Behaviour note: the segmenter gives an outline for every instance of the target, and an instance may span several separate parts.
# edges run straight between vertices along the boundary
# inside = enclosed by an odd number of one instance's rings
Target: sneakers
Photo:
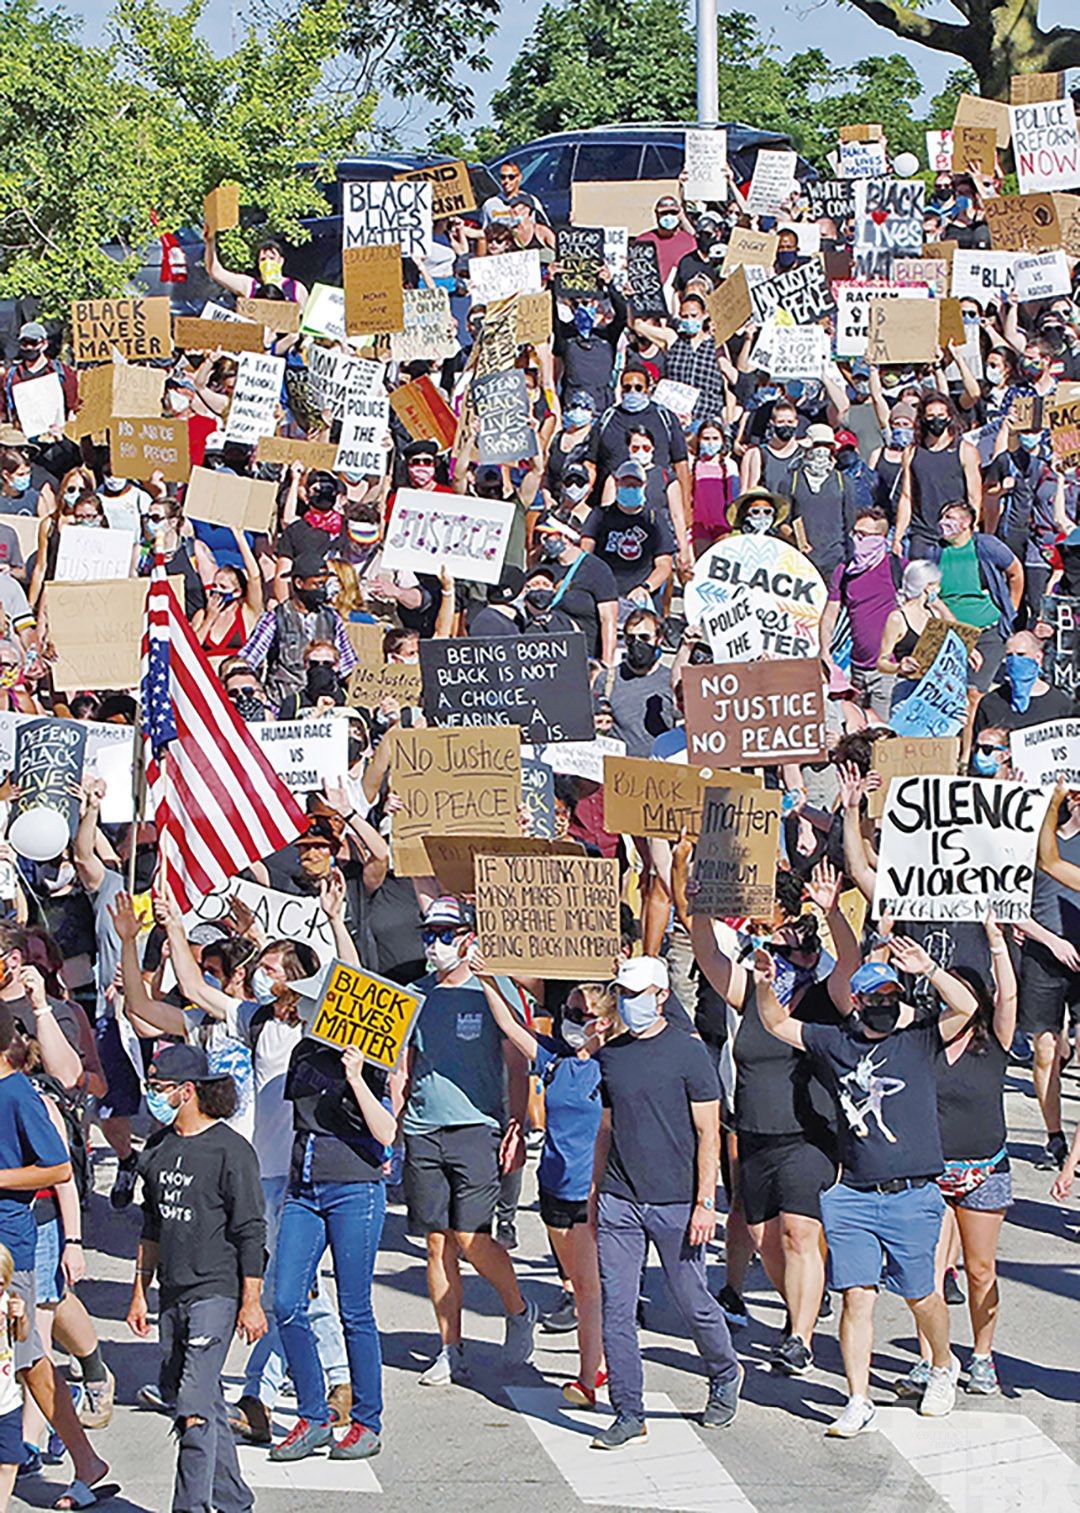
[[[1068,1151],[1068,1145],[1062,1132],[1056,1131],[1048,1136],[1046,1145],[1034,1162],[1035,1168],[1039,1170],[1059,1170],[1063,1167]]]
[[[826,1429],[826,1437],[853,1438],[871,1425],[876,1415],[876,1410],[870,1399],[860,1396],[851,1396],[842,1412]]]
[[[370,1458],[380,1453],[382,1447],[379,1435],[362,1424],[353,1422],[343,1436],[332,1444],[329,1456],[330,1460],[346,1460]]]
[[[330,1413],[330,1422],[334,1425],[339,1427],[349,1424],[352,1405],[351,1383],[345,1382],[337,1384],[330,1389],[328,1395],[328,1405]]]
[[[959,1283],[955,1268],[950,1268],[945,1271],[943,1286],[943,1293],[946,1303],[951,1306],[963,1305],[966,1301],[966,1296]]]
[[[818,1315],[819,1320],[827,1320],[832,1318],[834,1314],[834,1307],[830,1292],[827,1288],[823,1294]]]
[[[772,1364],[774,1368],[784,1374],[791,1376],[801,1375],[813,1366],[813,1355],[811,1350],[798,1335],[791,1334],[779,1343],[772,1353]]]
[[[573,1295],[563,1290],[557,1307],[549,1313],[542,1316],[540,1320],[540,1327],[544,1332],[557,1334],[572,1332],[577,1326],[576,1308]]]
[[[175,1402],[167,1402],[163,1397],[157,1384],[148,1383],[137,1389],[136,1396],[137,1402],[143,1407],[155,1412],[162,1413],[172,1418],[175,1414]]]
[[[893,1385],[893,1389],[899,1398],[921,1398],[929,1381],[930,1363],[922,1358],[911,1367],[907,1373],[896,1380]]]
[[[93,1381],[84,1381],[82,1404],[78,1412],[79,1421],[85,1429],[94,1430],[106,1427],[111,1421],[113,1414],[116,1383],[115,1377],[111,1371],[106,1370],[105,1380]]]
[[[742,1298],[731,1286],[725,1284],[718,1296],[718,1300],[728,1325],[735,1328],[748,1326],[751,1321]]]
[[[637,1441],[644,1441],[647,1437],[647,1425],[643,1419],[620,1414],[609,1426],[598,1431],[591,1441],[591,1448],[602,1450],[618,1450]]]
[[[702,1427],[709,1428],[726,1428],[733,1422],[737,1414],[739,1393],[745,1376],[744,1368],[740,1366],[736,1377],[730,1381],[722,1382],[715,1378],[710,1378],[707,1401],[700,1420]]]
[[[115,1211],[122,1211],[130,1205],[134,1197],[137,1174],[136,1158],[132,1156],[118,1165],[117,1175],[110,1193],[110,1204]]]
[[[227,1408],[227,1415],[230,1428],[245,1442],[258,1445],[270,1445],[272,1441],[270,1416],[265,1406],[257,1396],[244,1393],[234,1406]]]
[[[595,1408],[596,1404],[597,1389],[605,1385],[608,1379],[606,1372],[601,1371],[596,1374],[595,1387],[591,1388],[587,1386],[579,1379],[563,1384],[562,1395],[567,1403],[576,1407]]]
[[[312,1454],[317,1450],[334,1442],[330,1422],[323,1424],[313,1424],[301,1417],[283,1440],[273,1446],[269,1453],[269,1460],[277,1462],[288,1462],[301,1460]]]
[[[525,1308],[521,1314],[506,1316],[503,1352],[503,1361],[506,1366],[514,1367],[526,1364],[532,1356],[534,1343],[533,1336],[539,1313],[536,1303],[527,1299]]]
[[[444,1346],[431,1364],[419,1377],[419,1385],[428,1386],[448,1386],[452,1384],[466,1384],[470,1377],[464,1354],[464,1345],[460,1343],[456,1345]]]
[[[943,1417],[948,1415],[955,1405],[956,1393],[956,1386],[960,1370],[960,1361],[953,1355],[948,1366],[938,1367],[930,1366],[928,1383],[919,1405],[919,1412],[921,1416]]]
[[[501,1248],[508,1252],[516,1250],[519,1243],[515,1225],[510,1221],[509,1223],[499,1223],[496,1228],[495,1241]]]
[[[1000,1386],[992,1356],[984,1356],[972,1355],[964,1386],[968,1394],[992,1396],[1000,1394]]]

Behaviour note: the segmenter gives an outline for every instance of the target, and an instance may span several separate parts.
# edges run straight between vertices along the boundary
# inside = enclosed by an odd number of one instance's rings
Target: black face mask
[[[253,694],[241,694],[230,697],[238,714],[245,723],[253,723],[264,722],[267,716],[265,706]]]
[[[554,598],[555,589],[537,588],[528,590],[524,596],[524,602],[529,608],[542,613],[549,609]]]
[[[306,690],[309,696],[316,699],[325,696],[332,696],[337,692],[338,684],[337,673],[331,664],[324,662],[315,662],[308,665],[306,677]]]
[[[769,429],[772,436],[775,440],[782,442],[786,442],[792,439],[796,436],[797,426],[790,424],[772,424]]]
[[[867,1030],[879,1034],[888,1034],[895,1030],[900,1016],[901,1002],[899,994],[877,995],[861,1004],[858,1012],[860,1021]]]
[[[295,590],[297,596],[306,609],[310,611],[316,611],[326,606],[328,602],[328,596],[326,586],[316,588],[298,589]]]
[[[141,844],[136,847],[135,870],[135,889],[137,893],[145,892],[150,889],[157,865],[158,855],[156,845]]]
[[[631,669],[637,672],[645,672],[654,666],[660,654],[661,648],[646,640],[632,636],[627,638],[626,645],[626,660]]]
[[[925,419],[924,428],[929,436],[940,437],[949,429],[949,419],[945,416],[932,416]]]

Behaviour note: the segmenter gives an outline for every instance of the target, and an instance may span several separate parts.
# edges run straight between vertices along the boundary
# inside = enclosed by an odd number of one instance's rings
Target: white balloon
[[[34,861],[51,861],[60,854],[70,839],[67,817],[52,807],[38,807],[18,815],[9,827],[7,839],[20,855]]]
[[[910,152],[901,152],[893,159],[893,169],[898,178],[909,178],[915,175],[919,169],[919,161],[916,155]]]

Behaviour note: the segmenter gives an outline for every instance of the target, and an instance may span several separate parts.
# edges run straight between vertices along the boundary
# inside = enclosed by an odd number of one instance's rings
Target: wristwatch
[[[715,1200],[711,1198],[706,1198],[699,1200],[699,1205],[708,1211],[713,1211],[715,1208]]]

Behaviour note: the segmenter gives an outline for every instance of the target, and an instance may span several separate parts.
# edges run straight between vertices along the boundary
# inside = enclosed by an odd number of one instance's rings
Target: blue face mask
[[[1022,713],[1026,712],[1030,706],[1033,685],[1040,673],[1040,664],[1036,659],[1022,654],[1010,653],[1003,659],[1003,670],[1011,690],[1010,704],[1013,710]]]
[[[980,748],[976,747],[972,754],[971,763],[974,772],[981,777],[993,778],[997,776],[999,764],[995,755],[990,752],[985,752]]]
[[[149,1089],[146,1093],[146,1100],[148,1109],[153,1118],[163,1125],[171,1125],[175,1120],[179,1112],[179,1107],[172,1104],[169,1100],[169,1095]]]
[[[656,992],[647,991],[635,995],[627,994],[619,994],[619,1014],[628,1031],[633,1035],[639,1035],[650,1028],[660,1016]]]
[[[564,413],[565,424],[569,428],[574,429],[588,424],[591,418],[591,411],[583,407],[569,408]]]
[[[637,485],[617,485],[616,494],[617,502],[620,508],[628,512],[636,512],[642,510],[645,505],[645,490],[643,486]]]
[[[10,478],[10,483],[17,493],[24,493],[30,488],[31,478],[29,474],[24,477],[16,476]]]
[[[700,441],[698,449],[699,455],[706,458],[716,458],[720,453],[722,444],[719,440],[709,439]]]
[[[901,427],[892,427],[890,431],[890,445],[895,449],[903,449],[912,444],[914,440],[914,434],[913,429]]]
[[[797,250],[789,249],[785,249],[778,252],[776,258],[776,265],[779,269],[784,270],[792,268],[795,264],[798,256]]]
[[[703,320],[699,317],[681,317],[679,323],[679,329],[682,334],[693,335],[700,333],[703,325]]]
[[[594,316],[592,310],[585,306],[577,306],[574,311],[573,320],[576,329],[581,336],[588,337],[592,333],[595,323]]]
[[[1025,433],[1020,435],[1020,445],[1027,453],[1034,453],[1038,451],[1041,441],[1041,433]]]
[[[961,195],[956,197],[955,206],[955,210],[959,213],[963,213],[971,209],[972,205],[972,201],[970,197]]]
[[[657,223],[659,228],[666,231],[672,231],[678,228],[679,218],[677,214],[671,213],[665,213],[658,216]]]
[[[222,983],[216,974],[204,970],[203,975],[204,982],[208,985],[220,991],[222,988]]]
[[[649,404],[648,392],[639,390],[624,390],[621,399],[621,408],[628,413],[639,413],[645,410]]]

